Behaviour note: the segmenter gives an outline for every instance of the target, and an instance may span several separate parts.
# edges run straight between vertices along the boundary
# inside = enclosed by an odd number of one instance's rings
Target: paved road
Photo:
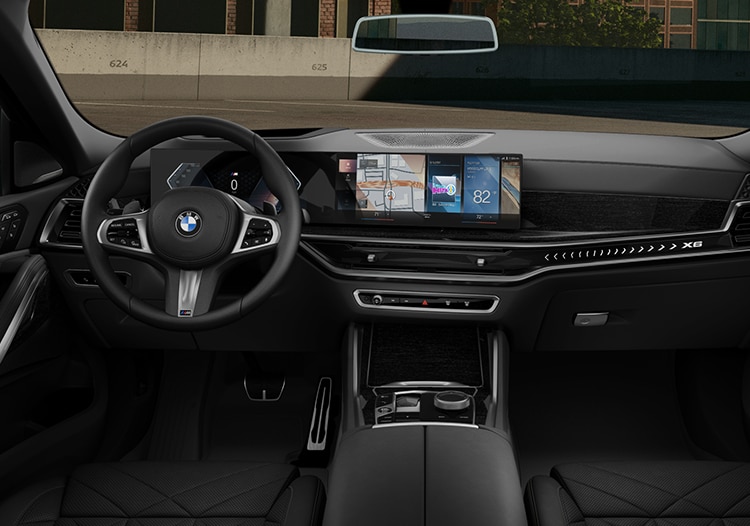
[[[555,130],[636,133],[704,137],[716,137],[732,135],[750,127],[750,102],[713,102],[697,101],[675,102],[651,101],[545,101],[406,103],[359,101],[278,101],[236,100],[216,101],[203,100],[199,101],[78,101],[77,105],[84,116],[102,128],[124,135],[129,134],[156,120],[187,114],[213,115],[236,121],[252,129],[339,127],[356,128],[446,128]]]

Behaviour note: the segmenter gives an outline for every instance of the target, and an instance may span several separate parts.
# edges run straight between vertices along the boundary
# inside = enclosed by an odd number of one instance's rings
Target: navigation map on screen
[[[359,220],[401,224],[428,224],[439,226],[483,225],[516,228],[520,225],[520,195],[521,155],[401,154],[378,153],[339,156],[340,196],[337,209],[354,213]]]

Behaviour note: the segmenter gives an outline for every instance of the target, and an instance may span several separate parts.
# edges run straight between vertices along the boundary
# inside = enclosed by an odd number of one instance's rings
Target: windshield
[[[351,35],[360,16],[420,11],[420,0],[194,0],[32,0],[29,16],[66,92],[81,113],[95,125],[116,134],[127,135],[157,120],[180,115],[210,115],[230,119],[256,130],[296,130],[316,128],[434,128],[559,130],[706,137],[728,136],[747,129],[746,65],[750,43],[750,3],[739,0],[464,0],[428,2],[430,10],[489,17],[497,27],[499,49],[491,53],[446,55],[404,55],[361,53],[351,50]]]

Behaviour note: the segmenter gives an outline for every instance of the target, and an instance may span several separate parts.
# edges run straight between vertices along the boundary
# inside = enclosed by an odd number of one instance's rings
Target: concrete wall
[[[747,98],[750,91],[750,53],[697,51],[506,46],[491,54],[440,56],[398,56],[350,52],[350,40],[294,37],[105,32],[60,30],[39,30],[40,38],[70,96],[75,99],[326,99],[489,99],[543,96],[569,96],[583,98],[595,96],[702,96]]]

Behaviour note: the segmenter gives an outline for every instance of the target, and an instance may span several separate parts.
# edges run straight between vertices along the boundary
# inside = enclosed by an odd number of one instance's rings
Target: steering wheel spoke
[[[167,314],[181,318],[191,318],[208,312],[215,297],[219,279],[219,272],[213,267],[195,270],[183,269],[168,267],[166,274],[165,303],[165,310]]]
[[[101,221],[97,231],[97,240],[102,247],[111,252],[118,252],[132,254],[149,255],[153,254],[149,245],[147,233],[148,221],[148,211],[119,216]]]

